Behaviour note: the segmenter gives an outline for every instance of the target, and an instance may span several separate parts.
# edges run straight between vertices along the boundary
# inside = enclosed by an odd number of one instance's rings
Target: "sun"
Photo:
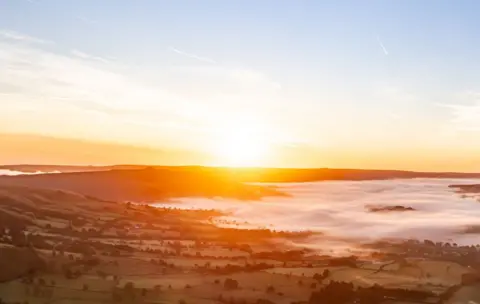
[[[216,144],[214,153],[217,158],[218,165],[237,167],[261,166],[265,161],[268,150],[268,144],[266,139],[261,137],[258,129],[245,125],[239,125],[241,126],[229,127],[225,129],[222,136]]]

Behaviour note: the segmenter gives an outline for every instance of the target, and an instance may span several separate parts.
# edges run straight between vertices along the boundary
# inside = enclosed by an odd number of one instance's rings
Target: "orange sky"
[[[477,87],[477,53],[464,33],[476,28],[469,26],[449,36],[450,41],[439,39],[445,30],[427,27],[437,39],[433,49],[424,48],[429,39],[407,33],[401,35],[373,34],[372,29],[361,27],[369,19],[343,18],[341,28],[335,17],[339,10],[318,10],[325,18],[310,16],[308,21],[302,17],[287,24],[268,7],[264,16],[251,19],[256,7],[243,4],[232,10],[207,10],[203,16],[196,9],[186,10],[174,0],[169,4],[153,2],[137,7],[144,10],[135,30],[125,32],[124,17],[132,11],[136,1],[125,1],[124,11],[115,11],[119,6],[87,6],[81,1],[75,5],[101,17],[103,21],[85,26],[72,13],[71,3],[56,2],[32,6],[30,1],[17,1],[0,14],[0,93],[0,164],[130,164],[356,168],[480,172],[480,91]],[[158,6],[172,5],[177,13],[158,18]],[[471,53],[451,57],[451,48],[463,43]],[[29,11],[31,24],[19,28],[18,21]],[[283,8],[288,15],[298,2],[292,1]],[[450,60],[470,57],[463,68],[458,61]],[[229,18],[236,13],[245,14],[246,19]],[[319,27],[303,28],[311,22],[320,22]],[[171,31],[170,22],[183,25]],[[51,14],[61,8],[66,10],[61,14]],[[382,18],[387,23],[400,19]],[[344,27],[346,19],[355,23]],[[405,28],[403,20],[397,28]],[[324,31],[320,39],[318,28]],[[159,29],[169,29],[159,34]]]
[[[2,145],[2,152],[0,156],[0,164],[61,164],[92,165],[127,164],[184,165],[214,165],[218,157],[191,151],[141,147],[122,144],[96,142],[83,140],[65,139],[35,135],[17,134],[0,134],[0,141]],[[319,150],[306,146],[280,147],[271,153],[265,160],[265,166],[278,167],[322,167],[345,168],[386,169],[398,169],[422,171],[453,171],[476,172],[480,171],[476,153],[469,153],[458,159],[456,149],[444,150],[430,150],[408,149],[396,151],[387,148],[374,151],[354,151],[329,149]]]

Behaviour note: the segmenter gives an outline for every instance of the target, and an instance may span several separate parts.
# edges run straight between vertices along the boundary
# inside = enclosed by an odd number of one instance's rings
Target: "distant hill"
[[[187,169],[180,167],[169,167],[167,168],[152,168],[132,170],[115,170],[49,174],[10,176],[0,176],[0,186],[18,186],[36,188],[55,189],[73,192],[109,201],[132,201],[139,202],[144,201],[149,202],[163,200],[176,197],[214,197],[233,198],[245,200],[255,200],[267,196],[283,195],[272,187],[245,184],[226,175],[207,168]]]
[[[198,167],[191,166],[181,167],[151,167],[131,165],[106,166],[102,167],[90,166],[56,166],[18,165],[0,167],[0,169],[20,171],[28,173],[41,171],[48,172],[63,171],[67,173],[8,176],[0,176],[0,185],[18,186],[65,190],[105,200],[118,201],[156,201],[179,197],[213,197],[234,198],[248,200],[256,200],[266,196],[283,195],[272,186],[254,185],[249,183],[257,183],[310,182],[332,180],[373,180],[407,178],[480,178],[480,174],[466,173],[437,173],[383,170],[331,169],[279,169]]]
[[[464,184],[460,185],[451,185],[448,187],[456,189],[458,191],[465,193],[469,193],[473,194],[480,193],[480,184]]]
[[[387,179],[410,178],[480,178],[480,173],[442,172],[422,172],[395,170],[344,169],[326,168],[307,168],[303,169],[293,168],[240,168],[218,167],[186,166],[159,166],[137,165],[89,166],[69,166],[47,165],[26,165],[10,165],[0,166],[0,170],[9,170],[28,173],[41,172],[76,172],[97,171],[120,170],[136,170],[148,168],[153,168],[164,174],[168,175],[172,172],[181,172],[193,174],[213,174],[230,178],[234,177],[237,181],[248,182],[309,182],[331,180],[372,180]]]
[[[417,172],[411,171],[389,170],[348,169],[333,169],[329,168],[307,169],[293,169],[271,168],[263,169],[243,168],[234,170],[224,168],[218,170],[232,173],[236,175],[240,180],[248,182],[266,182],[271,183],[294,182],[309,182],[333,180],[373,180],[396,179],[423,178],[480,178],[480,173],[466,173],[444,172]]]
[[[0,166],[0,170],[7,170],[26,173],[33,173],[42,172],[46,173],[53,172],[60,172],[64,173],[71,172],[78,172],[101,171],[105,171],[115,169],[135,169],[146,168],[147,166],[128,165],[108,166],[84,166],[62,165],[40,165],[22,164],[17,165],[6,165]]]

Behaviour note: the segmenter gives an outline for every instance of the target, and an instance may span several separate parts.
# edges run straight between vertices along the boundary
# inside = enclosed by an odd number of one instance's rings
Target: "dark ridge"
[[[459,191],[467,193],[480,193],[480,184],[456,184],[452,185],[449,185],[449,188],[453,188]]]
[[[27,173],[38,172],[51,172],[55,171],[66,172],[97,171],[122,170],[139,170],[147,168],[153,168],[165,173],[174,172],[213,174],[228,177],[235,177],[236,181],[251,182],[267,182],[271,183],[292,182],[309,182],[329,180],[372,180],[418,178],[480,178],[480,173],[435,172],[419,172],[396,170],[343,169],[323,168],[310,168],[306,169],[290,168],[239,168],[217,167],[187,166],[159,166],[137,165],[89,166],[67,166],[45,165],[36,165],[25,164],[21,165],[12,165],[0,166],[0,169],[18,171]]]
[[[412,207],[407,207],[399,205],[389,206],[369,205],[365,206],[369,212],[400,212],[411,211],[415,211],[416,209]]]

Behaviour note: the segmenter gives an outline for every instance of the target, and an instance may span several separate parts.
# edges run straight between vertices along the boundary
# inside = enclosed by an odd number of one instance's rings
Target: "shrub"
[[[127,282],[124,286],[124,290],[129,290],[129,291],[134,289],[134,283],[132,282]]]
[[[226,290],[230,290],[237,289],[239,286],[238,281],[228,278],[227,278],[224,283],[224,287]]]

